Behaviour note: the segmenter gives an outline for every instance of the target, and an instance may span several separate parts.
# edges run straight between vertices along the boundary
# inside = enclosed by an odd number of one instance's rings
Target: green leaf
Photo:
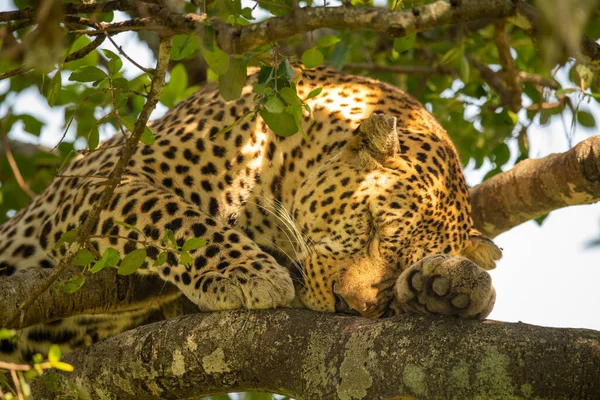
[[[403,37],[398,37],[394,39],[393,47],[396,52],[401,53],[410,50],[415,47],[416,37],[416,33],[412,33]]]
[[[274,68],[270,66],[264,66],[262,67],[261,67],[258,74],[258,78],[257,80],[258,84],[263,84],[267,83],[274,78]]]
[[[342,68],[346,61],[349,52],[349,48],[344,42],[340,42],[336,44],[336,45],[332,53],[329,61],[332,67],[338,70]]]
[[[144,131],[140,137],[140,141],[145,144],[150,145],[154,143],[155,139],[153,133],[149,127],[145,125]],[[125,127],[128,131],[133,133],[134,129],[137,119],[133,117],[127,116],[120,116],[120,121]],[[127,226],[131,229],[138,229],[131,226]]]
[[[140,268],[144,261],[146,257],[146,249],[144,248],[134,250],[125,256],[122,260],[118,270],[118,275],[129,275],[135,272]]]
[[[106,263],[104,259],[99,259],[90,270],[91,273],[96,273],[100,271],[106,267]]]
[[[453,47],[448,51],[444,54],[440,60],[441,64],[445,64],[449,63],[453,61],[464,54],[462,48],[458,47]]]
[[[18,119],[22,120],[24,124],[24,130],[36,136],[39,136],[41,132],[41,128],[43,127],[43,123],[31,115],[25,114],[18,115]]]
[[[67,363],[60,361],[61,355],[61,351],[59,346],[55,344],[52,344],[49,349],[48,354],[48,360],[51,366],[57,369],[69,372],[71,372],[74,370],[73,366]]]
[[[190,265],[192,264],[193,260],[189,253],[186,251],[182,251],[181,254],[180,260],[180,264],[189,266]]]
[[[169,229],[167,229],[164,236],[163,237],[162,241],[164,246],[165,246],[178,250],[179,248],[176,242],[173,231]]]
[[[587,66],[583,64],[578,64],[575,68],[581,80],[581,87],[582,85],[584,90],[590,87],[592,83],[594,78],[594,74],[591,69]]]
[[[164,264],[167,260],[168,256],[168,254],[166,251],[162,251],[164,252],[159,253],[153,265],[154,266],[160,266]]]
[[[61,70],[58,70],[50,81],[47,94],[47,101],[49,106],[52,107],[55,105],[57,99],[61,89],[62,83],[62,79]]]
[[[83,66],[87,65],[94,66],[98,64],[99,58],[99,53],[96,51],[92,51],[83,58],[71,61],[64,64],[63,69],[72,71]],[[69,55],[76,51],[77,51],[88,45],[91,41],[86,35],[80,35],[71,46],[69,50]]]
[[[74,293],[82,287],[86,280],[84,275],[76,275],[65,281],[61,281],[59,286],[56,288],[60,290],[58,292],[63,291],[67,293]]]
[[[319,95],[322,91],[322,86],[311,91],[306,98],[306,100],[313,98]]]
[[[318,49],[314,48],[310,48],[303,53],[301,59],[302,62],[306,68],[314,68],[322,64],[324,60],[324,56]]]
[[[92,150],[96,149],[99,143],[99,132],[97,127],[96,127],[89,132],[87,140],[89,149]]]
[[[61,370],[66,372],[70,372],[74,371],[74,367],[70,364],[63,362],[57,362],[52,365],[55,369]]]
[[[186,251],[190,251],[195,250],[204,246],[208,243],[204,240],[199,238],[191,238],[186,241],[182,247],[182,250]]]
[[[288,59],[286,57],[280,64],[277,70],[277,77],[288,81],[293,79],[294,77],[294,71]]]
[[[536,222],[540,227],[544,221],[549,215],[549,213],[547,214],[545,214],[539,217],[534,219],[535,223]]]
[[[106,49],[101,50],[103,51],[104,55],[108,57],[110,60],[107,67],[110,75],[113,75],[120,71],[123,65],[123,63],[121,59],[118,55],[111,51]]]
[[[69,231],[64,232],[56,243],[54,247],[55,249],[59,249],[64,243],[72,243],[76,240],[78,232],[78,228],[76,228]]]
[[[151,145],[155,142],[155,138],[153,132],[152,132],[150,127],[146,126],[140,138],[140,140],[142,143],[147,145]]]
[[[80,266],[84,266],[89,264],[94,261],[95,257],[93,253],[90,251],[86,249],[79,249],[75,254],[72,260],[72,264],[75,265]]]
[[[579,88],[566,88],[564,89],[560,89],[556,91],[556,96],[562,96],[566,95],[571,94],[580,90]]]
[[[255,19],[252,15],[252,9],[248,7],[246,7],[241,10],[240,15],[249,20],[253,20]]]
[[[178,64],[171,69],[168,84],[164,88],[159,101],[169,108],[171,108],[178,102],[184,98],[188,83],[188,74],[183,64]]]
[[[229,55],[223,51],[215,44],[213,47],[214,50],[207,49],[206,47],[202,47],[202,53],[205,60],[211,69],[218,75],[222,75],[226,73],[230,68],[230,64]]]
[[[170,59],[173,60],[180,60],[194,56],[200,46],[200,41],[198,37],[194,34],[190,35],[178,35],[173,38],[173,43],[172,45]]]
[[[325,35],[320,37],[319,37],[317,41],[317,47],[322,47],[320,48],[328,47],[332,46],[341,41],[341,39],[333,35]]]
[[[302,107],[298,105],[299,106],[291,106],[286,109],[286,112],[292,115],[293,116],[296,127],[304,137],[306,136],[304,131],[302,127]]]
[[[483,181],[484,181],[502,172],[502,170],[498,167],[495,168],[491,170],[484,176]]]
[[[120,259],[119,253],[113,248],[107,248],[102,255],[101,259],[97,262],[91,270],[92,273],[96,273],[105,268],[109,267],[113,267],[117,265]]]
[[[279,114],[271,113],[266,110],[261,110],[260,113],[261,116],[267,125],[276,135],[285,137],[290,136],[298,132],[298,128],[295,121],[294,117],[290,114],[286,112],[280,113]]]
[[[286,103],[292,106],[299,106],[302,104],[302,100],[298,97],[296,90],[290,87],[286,87],[281,89],[279,93],[282,98],[286,101]]]
[[[4,340],[11,339],[16,334],[16,330],[8,329],[4,328],[0,328],[0,340]]]
[[[117,265],[120,259],[120,256],[118,252],[113,248],[107,248],[104,252],[102,256],[102,258],[106,263],[106,267],[112,267]]]
[[[52,366],[55,363],[60,361],[61,355],[61,351],[59,346],[55,344],[51,344],[49,349],[48,352],[48,360]]]
[[[468,83],[470,75],[470,65],[466,56],[463,55],[460,60],[460,68],[461,78],[464,83]]]
[[[579,110],[577,114],[577,119],[580,124],[585,127],[590,128],[594,128],[596,125],[595,119],[593,115],[588,112]]]
[[[497,167],[500,167],[508,162],[510,158],[510,150],[508,146],[504,143],[500,143],[493,151],[493,158],[495,163]]]
[[[264,105],[267,111],[276,114],[283,112],[284,108],[284,103],[275,95],[268,98]]]
[[[101,80],[107,77],[106,73],[98,68],[93,66],[83,66],[74,71],[69,77],[69,81],[88,82],[93,82]]]
[[[219,91],[222,97],[227,101],[235,100],[239,98],[247,78],[246,64],[243,60],[232,58],[229,68],[226,73],[219,76]]]

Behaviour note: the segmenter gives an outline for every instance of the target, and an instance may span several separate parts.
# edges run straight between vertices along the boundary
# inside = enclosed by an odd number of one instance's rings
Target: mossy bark
[[[525,324],[409,316],[378,320],[317,313],[306,310],[267,310],[255,312],[242,311],[198,314],[144,326],[109,339],[85,350],[66,356],[64,360],[75,365],[75,372],[58,374],[62,383],[73,385],[87,399],[174,399],[236,391],[264,391],[285,394],[300,399],[493,399],[592,399],[600,393],[600,332],[580,329],[544,328]],[[33,387],[37,398],[52,398],[40,381]]]

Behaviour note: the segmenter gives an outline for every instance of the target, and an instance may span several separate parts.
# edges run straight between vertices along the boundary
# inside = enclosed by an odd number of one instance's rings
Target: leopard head
[[[472,227],[468,194],[456,153],[452,145],[432,132],[414,132],[402,130],[395,116],[374,114],[361,123],[343,149],[325,161],[305,178],[297,191],[291,211],[303,237],[309,237],[299,260],[301,283],[298,288],[298,298],[306,307],[320,311],[357,313],[369,317],[378,317],[384,312],[392,297],[394,283],[401,272],[425,256],[442,253],[459,255],[470,249],[466,254],[476,258],[487,251],[492,263],[483,267],[492,268],[497,254],[495,245],[490,241],[471,239]]]

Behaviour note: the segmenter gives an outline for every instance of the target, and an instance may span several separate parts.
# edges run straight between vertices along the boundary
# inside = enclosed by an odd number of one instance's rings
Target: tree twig
[[[467,56],[469,64],[479,71],[481,78],[499,95],[500,99],[501,105],[505,106],[511,104],[511,94],[505,85],[499,73],[495,72],[488,66],[481,63],[472,57],[471,56]]]
[[[509,37],[506,28],[506,22],[502,20],[496,22],[494,28],[494,39],[498,53],[503,76],[508,90],[507,98],[506,99],[508,108],[514,112],[518,112],[522,106],[521,99],[522,89],[520,79],[517,68],[510,52],[510,48]]]
[[[85,46],[78,50],[70,54],[65,58],[64,63],[70,62],[84,57],[92,51],[101,45],[106,38],[99,36]],[[31,69],[27,69],[23,67],[18,67],[18,68],[4,72],[5,73],[0,73],[0,80],[25,73],[31,71]]]
[[[559,89],[559,85],[557,81],[552,78],[548,78],[540,75],[522,71],[518,73],[521,81],[531,83],[538,86],[547,87],[555,90]]]
[[[76,242],[72,245],[67,253],[40,286],[31,292],[27,300],[15,308],[13,316],[8,321],[8,325],[13,325],[18,321],[22,321],[26,314],[27,309],[53,284],[70,265],[76,251],[73,247],[83,248],[93,227],[96,223],[100,213],[108,203],[120,181],[129,161],[137,148],[139,140],[144,131],[149,118],[157,103],[163,88],[170,55],[171,43],[171,38],[162,38],[160,44],[156,72],[152,81],[151,89],[146,102],[131,134],[125,143],[120,158],[111,172],[99,200],[92,209],[78,232]]]
[[[10,148],[10,145],[6,136],[7,135],[0,131],[0,139],[2,143],[5,155],[16,180],[18,185],[25,194],[32,199],[35,198],[36,194],[30,188],[23,178],[21,174],[18,166],[14,158]]]

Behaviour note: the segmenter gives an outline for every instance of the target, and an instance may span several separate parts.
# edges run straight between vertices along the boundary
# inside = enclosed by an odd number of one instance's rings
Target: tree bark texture
[[[71,268],[61,275],[60,280],[56,282],[46,291],[41,294],[33,305],[27,309],[23,318],[10,321],[14,312],[49,275],[51,271],[33,268],[21,271],[12,277],[0,279],[0,327],[12,329],[20,329],[40,323],[53,321],[75,315],[88,314],[99,314],[126,311],[142,308],[155,307],[181,296],[181,292],[174,286],[165,282],[157,276],[140,276],[136,275],[118,276],[116,269],[108,269],[95,274],[86,275],[86,281],[83,288],[73,293],[62,292],[57,295],[56,290],[62,280],[67,280],[78,273],[75,268]]]
[[[510,170],[492,177],[471,190],[472,215],[476,227],[488,236],[493,237],[522,223],[541,216],[556,209],[568,206],[593,203],[600,200],[600,136],[595,136],[583,141],[565,153],[553,154],[541,159],[529,159],[521,161]]]
[[[600,333],[588,330],[546,328],[517,323],[408,316],[377,320],[296,310],[241,311],[197,314],[147,325],[111,338],[85,350],[67,355],[64,360],[77,366],[73,373],[59,373],[60,383],[73,385],[85,399],[174,399],[236,391],[264,391],[284,394],[300,399],[466,399],[485,398],[508,399],[525,398],[548,399],[597,399],[600,394]],[[53,398],[38,380],[33,387],[36,398]]]

